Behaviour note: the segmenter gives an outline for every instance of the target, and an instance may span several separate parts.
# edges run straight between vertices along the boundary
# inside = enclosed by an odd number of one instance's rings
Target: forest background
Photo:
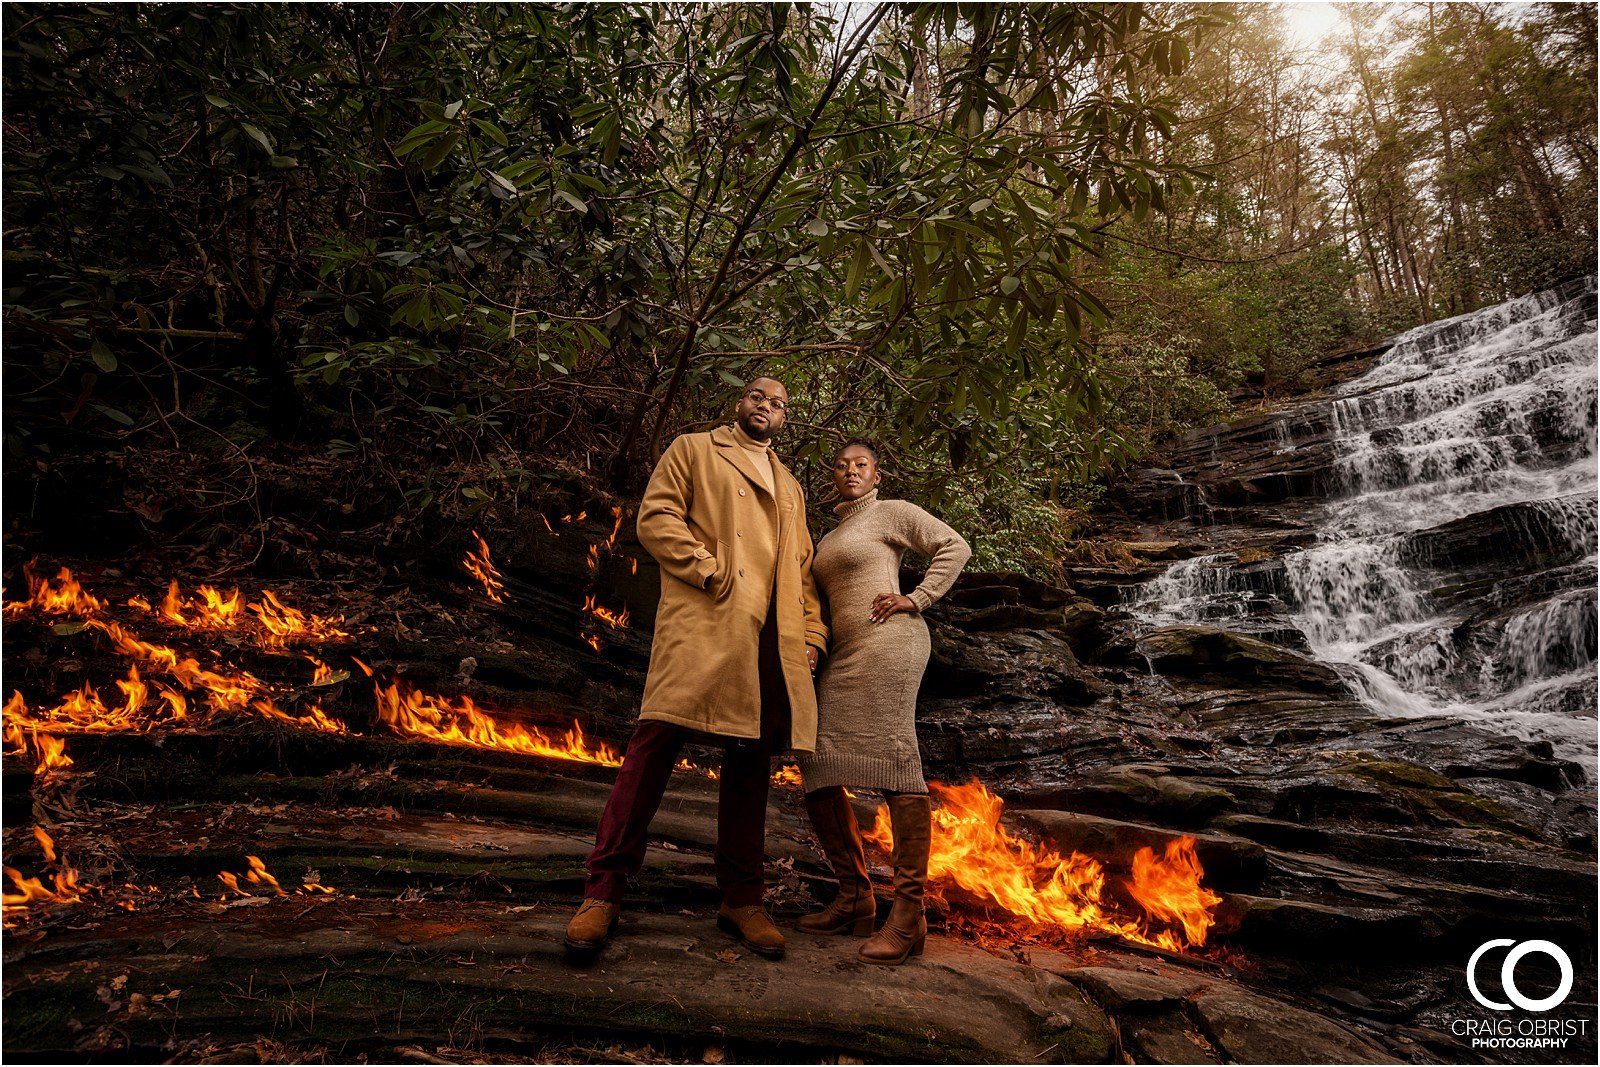
[[[4,10],[4,470],[8,528],[54,529],[60,549],[101,552],[155,533],[235,560],[289,562],[320,535],[282,502],[285,478],[314,483],[328,523],[375,545],[425,545],[442,530],[492,524],[551,501],[627,499],[672,435],[723,419],[739,383],[758,371],[784,379],[795,399],[781,447],[821,500],[829,450],[859,432],[886,444],[895,493],[922,501],[970,534],[981,567],[1048,571],[1072,549],[1103,480],[1179,431],[1287,391],[1316,356],[1489,304],[1594,269],[1596,10],[1594,4],[1347,4],[1314,42],[1295,34],[1293,6],[1256,4],[502,5],[7,5]]]

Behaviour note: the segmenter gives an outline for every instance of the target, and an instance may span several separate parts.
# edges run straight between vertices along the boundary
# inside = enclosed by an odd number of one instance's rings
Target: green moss
[[[1444,791],[1461,792],[1461,787],[1450,778],[1419,765],[1396,761],[1382,761],[1363,753],[1363,758],[1348,768],[1351,772],[1379,783],[1405,787]]]
[[[326,1040],[357,1038],[370,1035],[376,1025],[405,1025],[443,1032],[459,1020],[492,1017],[505,998],[502,993],[435,980],[399,979],[371,973],[330,973],[325,977],[310,977],[294,990],[272,991],[268,1010],[272,1018],[284,1021],[280,1030],[290,1037],[308,1037]]]
[[[67,1025],[75,1016],[83,1020],[104,1015],[105,1009],[88,989],[75,999],[58,986],[30,989],[8,989],[5,998],[5,1047],[8,1052],[17,1049],[38,1050],[69,1047],[74,1039]]]
[[[1538,830],[1520,819],[1516,813],[1497,801],[1468,792],[1463,792],[1439,796],[1435,807],[1443,814],[1464,827],[1493,829],[1513,834],[1519,837],[1534,840],[1544,840]]]
[[[697,1030],[683,1014],[672,1011],[664,1005],[629,1005],[616,1009],[608,1009],[607,1019],[624,1027],[629,1027],[651,1034],[675,1034]]]
[[[1525,822],[1511,809],[1496,801],[1469,791],[1448,777],[1416,764],[1381,759],[1369,753],[1360,753],[1343,769],[1348,773],[1378,786],[1387,800],[1418,816],[1439,824],[1503,831],[1523,838],[1542,840],[1540,833]]]
[[[960,1049],[929,1039],[914,1039],[903,1033],[885,1031],[869,1026],[856,1030],[856,1036],[862,1039],[862,1051],[868,1055],[889,1062],[976,1062],[983,1057],[974,1055],[974,1050]]]
[[[1041,1050],[1040,1055],[1044,1062],[1059,1063],[1110,1063],[1111,1051],[1111,1039],[1108,1033],[1075,1026],[1061,1029],[1047,1029],[1040,1034]]]

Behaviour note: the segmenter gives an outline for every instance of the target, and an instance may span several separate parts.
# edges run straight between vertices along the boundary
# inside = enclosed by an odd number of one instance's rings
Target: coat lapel
[[[772,458],[774,480],[775,498],[778,509],[778,535],[780,547],[784,544],[788,531],[785,526],[786,509],[792,507],[797,508],[797,496],[790,486],[796,480],[774,454]]]

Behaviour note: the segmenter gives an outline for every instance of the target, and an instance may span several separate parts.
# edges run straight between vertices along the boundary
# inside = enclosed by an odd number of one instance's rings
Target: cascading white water
[[[1594,774],[1596,750],[1596,465],[1597,343],[1594,278],[1402,334],[1371,372],[1341,388],[1328,413],[1337,457],[1317,543],[1283,557],[1281,575],[1239,565],[1231,554],[1184,561],[1139,589],[1130,607],[1149,622],[1205,621],[1225,626],[1260,608],[1262,594],[1276,598],[1321,661],[1342,664],[1362,699],[1388,715],[1444,715],[1478,722],[1527,739],[1547,739]],[[1495,573],[1480,544],[1470,572],[1489,589],[1473,597],[1470,621],[1453,608],[1451,562],[1431,557],[1443,526],[1479,515],[1506,539],[1505,558],[1534,562]]]

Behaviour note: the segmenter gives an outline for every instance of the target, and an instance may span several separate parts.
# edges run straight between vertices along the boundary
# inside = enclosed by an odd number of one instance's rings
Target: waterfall
[[[1269,569],[1228,552],[1184,561],[1131,593],[1130,608],[1152,625],[1185,621],[1259,630],[1264,611],[1276,610],[1304,634],[1313,656],[1341,667],[1364,702],[1388,716],[1455,716],[1529,739],[1546,739],[1594,772],[1596,739],[1596,460],[1597,340],[1593,277],[1404,333],[1373,368],[1325,401],[1334,457],[1314,543],[1284,555]],[[1294,453],[1287,412],[1269,451]]]

